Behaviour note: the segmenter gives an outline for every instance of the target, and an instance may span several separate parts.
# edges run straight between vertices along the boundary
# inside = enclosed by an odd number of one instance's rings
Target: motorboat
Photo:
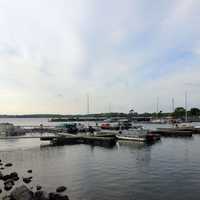
[[[142,136],[138,136],[128,135],[116,135],[117,139],[122,140],[130,140],[134,141],[145,142],[146,140],[146,138]]]
[[[132,123],[129,121],[125,119],[124,120],[112,121],[108,122],[110,121],[107,121],[103,122],[100,126],[101,129],[106,130],[114,130],[127,129],[125,130],[132,128]]]
[[[181,128],[196,128],[191,124],[193,123],[184,122],[186,123],[182,123],[176,124],[176,126],[174,127]]]
[[[134,141],[143,142],[154,142],[158,140],[160,140],[160,135],[158,134],[149,133],[149,131],[148,130],[140,129],[134,129],[130,130],[124,130],[118,131],[120,132],[116,135],[117,139],[122,140]]]

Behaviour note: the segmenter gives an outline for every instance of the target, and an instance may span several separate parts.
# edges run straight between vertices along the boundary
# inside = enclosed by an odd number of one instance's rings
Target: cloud
[[[199,84],[198,75],[200,71],[199,65],[200,31],[198,24],[200,18],[198,9],[200,5],[199,0],[167,0],[156,2],[141,0],[113,0],[109,1],[101,0],[77,0],[73,1],[65,0],[52,1],[54,0],[34,1],[20,0],[16,2],[9,0],[0,0],[0,24],[1,28],[0,37],[0,89],[2,96],[0,100],[0,110],[5,113],[86,113],[86,94],[89,93],[91,100],[91,112],[103,112],[108,111],[108,104],[112,105],[112,111],[128,112],[133,107],[137,112],[155,111],[156,99],[159,95],[161,109],[166,111],[170,110],[170,101],[173,96],[178,104],[183,104],[183,96],[185,90],[189,91],[191,105],[199,106],[199,95],[195,86]]]

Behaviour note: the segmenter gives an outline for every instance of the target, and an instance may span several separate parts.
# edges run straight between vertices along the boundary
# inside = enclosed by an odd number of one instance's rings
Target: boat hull
[[[117,139],[120,140],[125,140],[132,141],[145,142],[147,141],[146,138],[140,137],[136,137],[126,136],[122,136],[116,135]]]
[[[146,142],[154,142],[158,140],[160,140],[160,135],[156,134],[146,134],[146,135],[139,137],[141,136],[126,135],[116,135],[117,139],[120,140],[127,140],[131,141]]]

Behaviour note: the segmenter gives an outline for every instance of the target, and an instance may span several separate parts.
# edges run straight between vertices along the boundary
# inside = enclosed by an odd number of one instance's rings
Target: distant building
[[[13,124],[9,123],[0,123],[0,136],[18,136],[25,135],[25,130],[23,129],[19,126],[14,126]]]

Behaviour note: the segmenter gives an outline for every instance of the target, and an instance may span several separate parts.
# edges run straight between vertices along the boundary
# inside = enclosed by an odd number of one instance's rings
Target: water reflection
[[[118,200],[125,199],[140,199],[145,200],[166,199],[198,199],[199,193],[200,177],[200,159],[199,154],[200,136],[194,136],[194,138],[162,138],[162,140],[153,144],[148,144],[129,141],[118,141],[116,146],[111,147],[85,145],[83,144],[78,145],[52,146],[47,143],[42,143],[36,139],[25,139],[0,141],[0,148],[5,150],[0,152],[0,157],[4,162],[8,161],[14,164],[13,169],[23,176],[26,172],[28,168],[33,170],[33,184],[41,184],[48,191],[54,191],[56,186],[65,184],[68,188],[68,192],[70,199],[86,199],[90,200],[95,199],[114,199]]]

